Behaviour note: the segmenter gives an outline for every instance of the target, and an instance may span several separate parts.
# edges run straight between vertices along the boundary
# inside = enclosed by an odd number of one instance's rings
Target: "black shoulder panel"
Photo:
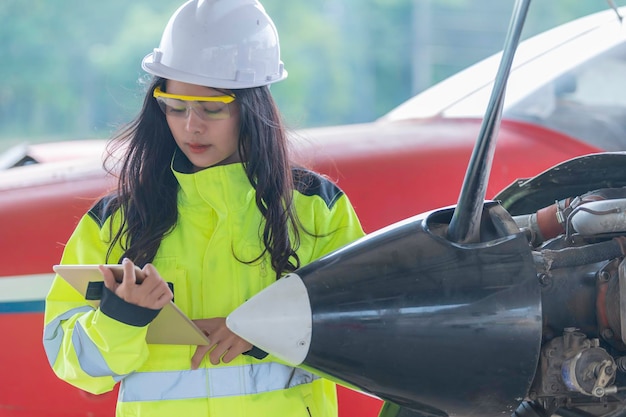
[[[321,175],[312,171],[301,168],[294,168],[292,171],[295,189],[299,192],[307,196],[318,196],[324,201],[329,209],[331,209],[337,200],[343,195],[343,191],[332,182]]]
[[[90,210],[88,211],[88,215],[102,228],[107,219],[111,216],[113,212],[111,208],[111,203],[114,198],[114,195],[109,195],[102,198],[92,206]]]

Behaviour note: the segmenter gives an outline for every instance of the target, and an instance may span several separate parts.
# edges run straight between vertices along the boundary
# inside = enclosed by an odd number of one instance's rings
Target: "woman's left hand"
[[[191,360],[191,365],[192,369],[198,369],[203,358],[210,351],[209,356],[210,362],[214,365],[218,365],[222,361],[227,364],[237,356],[252,349],[253,345],[233,333],[226,325],[226,320],[223,316],[218,318],[192,320],[209,338],[211,344],[198,346]]]

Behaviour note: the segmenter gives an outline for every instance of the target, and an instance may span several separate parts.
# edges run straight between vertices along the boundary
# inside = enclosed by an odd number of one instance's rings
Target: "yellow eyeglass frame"
[[[160,97],[167,98],[175,99],[183,101],[215,102],[219,102],[227,104],[232,103],[235,99],[235,95],[209,96],[194,96],[180,95],[167,93],[162,91],[160,86],[157,86],[153,92],[153,97],[156,98]]]

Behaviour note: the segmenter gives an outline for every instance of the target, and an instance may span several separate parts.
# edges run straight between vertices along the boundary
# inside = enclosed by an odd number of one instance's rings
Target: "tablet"
[[[153,321],[149,324],[146,337],[147,342],[153,344],[205,345],[210,344],[208,337],[171,301],[165,305]],[[97,265],[54,265],[52,269],[79,292],[82,296],[86,298],[87,302],[96,308],[99,306],[99,298],[89,296],[88,289],[97,288],[99,283],[104,281]],[[105,264],[104,266],[112,270],[117,279],[121,280],[123,273],[122,265],[116,264]],[[136,266],[137,281],[141,281],[142,271]]]

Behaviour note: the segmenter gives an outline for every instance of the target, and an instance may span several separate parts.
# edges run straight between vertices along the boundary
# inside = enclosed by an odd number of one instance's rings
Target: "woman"
[[[192,0],[181,6],[168,22],[159,47],[144,59],[143,68],[154,76],[139,116],[114,140],[114,148],[125,152],[119,166],[119,183],[116,192],[100,200],[80,221],[64,250],[62,264],[100,264],[122,262],[124,278],[118,283],[109,269],[100,266],[106,286],[98,309],[94,309],[57,275],[46,300],[44,344],[51,366],[60,378],[91,393],[108,392],[120,381],[117,416],[163,416],[182,415],[223,416],[337,416],[335,385],[306,371],[289,367],[232,333],[225,325],[225,317],[242,303],[278,278],[364,235],[350,201],[334,184],[313,172],[290,166],[285,130],[267,85],[287,77],[279,56],[278,38],[272,21],[258,2],[247,0]],[[145,343],[147,326],[171,298],[210,337],[210,346],[160,345]],[[137,282],[134,265],[142,268],[143,282]]]

